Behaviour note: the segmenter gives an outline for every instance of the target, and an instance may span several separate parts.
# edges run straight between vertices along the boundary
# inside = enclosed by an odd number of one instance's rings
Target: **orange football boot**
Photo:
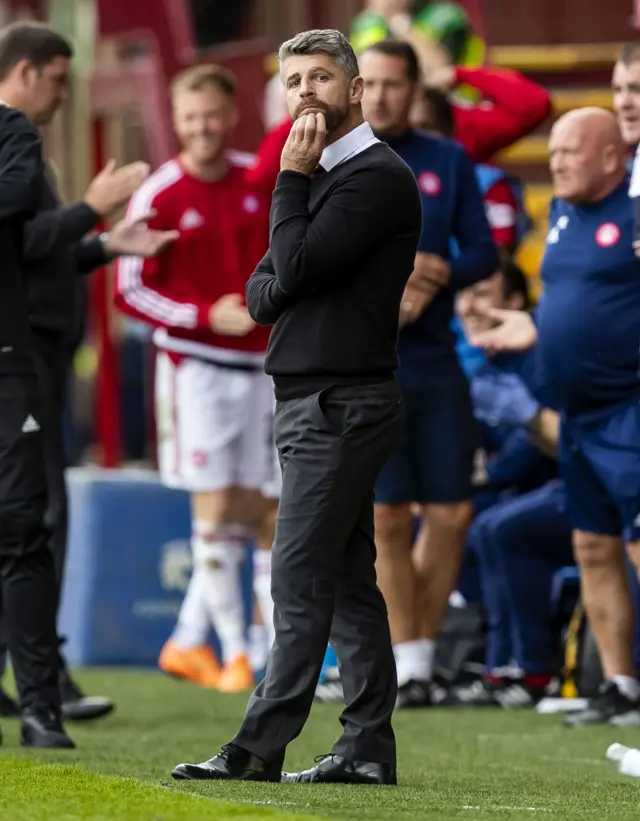
[[[163,648],[158,663],[159,668],[168,674],[182,679],[186,679],[205,687],[214,688],[218,686],[221,674],[221,668],[212,649],[207,645],[202,645],[196,648],[185,649],[177,645],[175,641],[168,639]]]
[[[253,689],[255,682],[253,673],[247,654],[240,654],[233,659],[227,664],[223,668],[218,681],[217,688],[220,692],[233,693],[237,693]]]

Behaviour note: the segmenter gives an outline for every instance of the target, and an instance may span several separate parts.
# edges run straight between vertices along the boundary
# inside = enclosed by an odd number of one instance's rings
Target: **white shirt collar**
[[[369,123],[364,122],[342,137],[334,143],[326,147],[323,152],[320,160],[320,164],[325,171],[330,171],[335,167],[341,163],[360,153],[379,141],[374,135]]]

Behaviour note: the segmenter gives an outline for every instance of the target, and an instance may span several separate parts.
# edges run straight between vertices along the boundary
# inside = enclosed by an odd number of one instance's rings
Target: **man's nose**
[[[311,83],[303,80],[300,86],[300,94],[301,98],[306,99],[314,95],[313,87]]]
[[[550,158],[549,165],[551,171],[556,172],[560,171],[563,165],[562,157],[555,155]]]

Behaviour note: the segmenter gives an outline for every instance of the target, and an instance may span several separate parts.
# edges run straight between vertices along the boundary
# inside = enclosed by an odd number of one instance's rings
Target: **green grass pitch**
[[[359,788],[338,786],[189,783],[171,781],[170,768],[182,761],[203,761],[234,735],[244,711],[246,696],[227,696],[164,678],[154,672],[99,670],[78,674],[89,692],[112,695],[118,706],[112,717],[86,725],[68,725],[79,748],[75,751],[25,751],[18,746],[18,724],[14,721],[2,721],[4,743],[0,750],[0,821],[241,821],[259,819],[278,821],[309,821],[314,818],[383,821],[443,821],[456,818],[468,821],[521,821],[535,819],[542,821],[636,821],[640,816],[640,781],[619,776],[603,757],[613,740],[640,747],[640,730],[617,730],[613,728],[563,729],[560,717],[524,712],[430,710],[397,714],[395,724],[398,738],[400,787],[396,788]],[[291,746],[285,768],[296,769],[311,765],[314,756],[328,751],[339,730],[337,705],[317,705],[301,737]]]

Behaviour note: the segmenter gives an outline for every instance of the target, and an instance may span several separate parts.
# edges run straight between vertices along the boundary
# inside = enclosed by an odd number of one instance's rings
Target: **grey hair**
[[[327,54],[337,66],[343,69],[348,79],[352,80],[359,75],[359,69],[357,57],[347,37],[337,30],[328,29],[326,30],[312,30],[300,33],[280,46],[278,56],[281,76],[283,70],[283,66],[286,59],[292,56],[320,54]]]

